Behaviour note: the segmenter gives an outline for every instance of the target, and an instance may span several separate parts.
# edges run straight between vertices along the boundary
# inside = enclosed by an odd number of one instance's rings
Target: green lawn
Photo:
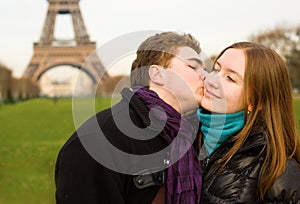
[[[298,122],[298,127],[300,133],[300,130],[300,99],[298,96],[297,99],[294,100],[294,104],[296,116],[296,118]],[[300,134],[299,132],[299,136]]]
[[[1,126],[0,133],[0,204],[21,204],[25,203],[32,204],[55,203],[54,196],[55,191],[54,184],[54,167],[58,151],[67,139],[74,132],[74,125],[72,115],[72,103],[71,99],[61,99],[56,103],[49,99],[36,99],[31,101],[22,102],[12,105],[5,105],[0,106],[0,122]],[[97,99],[96,108],[98,110],[111,106],[110,98],[105,99]]]
[[[0,204],[44,204],[55,203],[54,196],[55,191],[54,182],[54,167],[58,151],[67,139],[74,131],[74,125],[72,115],[72,103],[71,99],[61,99],[56,103],[49,99],[36,99],[31,101],[22,102],[12,105],[4,105],[0,106],[0,177]],[[100,98],[96,100],[96,111],[100,110],[110,106],[112,101],[108,98]],[[298,121],[300,121],[300,101],[298,98],[295,102],[296,113]]]

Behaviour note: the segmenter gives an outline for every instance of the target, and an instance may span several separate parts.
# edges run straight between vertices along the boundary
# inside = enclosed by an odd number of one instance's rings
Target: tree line
[[[281,25],[271,29],[259,32],[255,34],[252,34],[249,38],[250,41],[257,42],[265,45],[277,51],[284,59],[289,69],[290,76],[291,82],[293,89],[299,93],[300,89],[300,25],[293,26],[289,26]]]

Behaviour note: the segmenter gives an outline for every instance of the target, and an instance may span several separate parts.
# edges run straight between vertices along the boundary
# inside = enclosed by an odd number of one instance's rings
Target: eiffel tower
[[[54,67],[62,65],[70,65],[78,68],[87,73],[95,85],[100,85],[104,83],[104,81],[110,78],[95,51],[96,47],[96,43],[89,40],[89,36],[87,33],[83,20],[79,6],[79,0],[47,0],[49,3],[48,10],[41,36],[39,41],[34,43],[34,53],[29,64],[26,69],[23,75],[25,77],[31,78],[36,83],[46,71]],[[54,38],[54,31],[56,16],[67,14],[71,15],[75,35],[75,39],[67,40],[58,40]]]

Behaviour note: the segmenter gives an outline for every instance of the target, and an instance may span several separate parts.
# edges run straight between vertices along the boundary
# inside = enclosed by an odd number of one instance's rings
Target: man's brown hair
[[[164,33],[157,34],[146,39],[139,47],[136,53],[136,59],[133,61],[131,69],[131,87],[138,86],[148,86],[150,80],[148,72],[150,65],[158,65],[167,68],[169,65],[172,58],[176,56],[177,52],[177,48],[186,46],[191,48],[195,50],[199,54],[201,51],[199,42],[190,34],[178,34],[174,32],[162,32]]]

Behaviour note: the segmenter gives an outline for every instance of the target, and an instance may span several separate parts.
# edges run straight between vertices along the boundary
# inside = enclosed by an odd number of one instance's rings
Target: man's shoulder
[[[64,144],[60,150],[59,155],[67,151],[71,151],[75,153],[80,153],[81,151],[85,151],[85,150],[82,144],[80,136],[81,137],[85,137],[89,135],[93,132],[97,132],[99,127],[99,121],[105,122],[111,118],[111,107],[106,109],[105,109],[98,112],[85,121],[82,125],[79,126],[67,140]]]
[[[117,117],[121,116],[119,115],[126,111],[127,112],[131,111],[129,105],[129,103],[127,103],[123,100],[121,100],[121,101],[109,108],[102,110],[98,112],[92,117],[91,118],[95,117],[96,118],[97,118],[99,124],[105,124],[105,123],[114,121],[116,118]],[[89,121],[88,119],[87,124]]]

